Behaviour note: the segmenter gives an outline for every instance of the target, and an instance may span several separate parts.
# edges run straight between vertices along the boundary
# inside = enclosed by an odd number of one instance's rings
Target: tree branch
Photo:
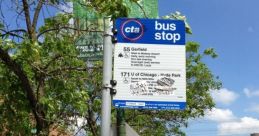
[[[60,68],[49,72],[48,74],[50,75],[54,74],[55,75],[59,74],[60,72],[69,71],[75,71],[73,70],[78,71],[85,71],[89,70],[89,68],[85,68],[71,67],[62,67],[64,68]]]
[[[94,115],[93,110],[89,110],[88,108],[88,117],[86,117],[88,125],[90,128],[91,133],[92,131],[93,136],[98,136],[98,133],[96,124],[95,119],[93,119],[94,117],[93,113]]]
[[[51,76],[55,76],[60,74],[65,71],[87,71],[91,69],[101,68],[103,67],[89,67],[85,68],[73,67],[61,67],[63,68],[56,69],[47,73],[47,75]]]
[[[59,54],[57,55],[53,58],[51,58],[53,59],[49,61],[43,69],[47,69],[50,65],[50,64],[54,62],[60,58],[63,57]]]
[[[43,0],[39,0],[38,4],[35,10],[32,24],[32,29],[35,30],[37,25],[38,18],[42,7],[43,5]]]
[[[20,34],[15,34],[20,32],[27,33],[27,31],[23,29],[18,29],[9,31],[3,30],[5,29],[0,29],[0,31],[3,31],[5,33],[0,35],[2,37],[4,37],[6,35],[10,35],[16,37],[24,39],[24,37],[19,35]]]
[[[35,33],[32,27],[31,22],[30,16],[29,7],[27,0],[22,0],[23,4],[23,8],[25,16],[26,24],[29,36],[30,39],[36,39]]]
[[[148,17],[143,7],[137,2],[136,1],[137,6],[141,9],[145,17],[145,18],[149,18]]]
[[[45,121],[44,120],[45,116],[43,112],[37,107],[37,103],[36,98],[33,92],[33,90],[30,83],[28,78],[25,74],[25,73],[19,64],[12,60],[8,53],[1,48],[0,49],[0,58],[3,62],[10,70],[14,72],[16,76],[20,79],[22,86],[27,96],[27,98],[29,102],[31,109],[32,110],[36,120],[37,124],[37,128],[39,131],[45,127],[47,125]]]
[[[80,29],[72,27],[66,26],[59,26],[61,27],[51,28],[46,30],[38,34],[37,37],[38,38],[44,34],[48,32],[60,30],[64,29],[68,29],[77,31],[88,32],[104,32],[102,31],[96,31],[98,30],[95,31],[87,29]]]

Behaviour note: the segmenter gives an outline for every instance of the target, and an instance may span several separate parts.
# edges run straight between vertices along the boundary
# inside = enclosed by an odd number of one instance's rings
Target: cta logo
[[[126,39],[131,41],[135,41],[139,39],[143,36],[144,32],[144,28],[142,23],[137,20],[133,19],[132,19],[125,21],[121,26],[121,30],[122,36]]]

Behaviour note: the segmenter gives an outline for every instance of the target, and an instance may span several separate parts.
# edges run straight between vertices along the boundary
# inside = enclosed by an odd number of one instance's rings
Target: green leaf
[[[209,48],[205,50],[204,51],[205,56],[206,55],[210,55],[212,58],[216,58],[218,55],[215,53],[214,48]]]
[[[186,52],[191,52],[198,53],[198,52],[200,45],[198,43],[194,42],[188,42],[186,45]]]
[[[0,29],[3,28],[4,28],[4,23],[3,25],[0,21]]]
[[[183,20],[185,24],[186,33],[188,34],[192,34],[192,30],[188,22],[187,23],[187,19],[186,16],[182,15],[179,11],[174,12],[176,13],[172,13],[169,15],[164,16],[161,18],[168,19]]]

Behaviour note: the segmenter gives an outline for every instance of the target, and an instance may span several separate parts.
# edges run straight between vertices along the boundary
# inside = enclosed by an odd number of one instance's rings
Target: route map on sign
[[[116,21],[116,27],[118,30],[118,42],[115,46],[114,57],[114,78],[117,82],[117,93],[113,98],[113,103],[115,107],[122,108],[149,109],[184,109],[186,101],[186,92],[185,51],[185,29],[184,22],[175,20],[149,19],[127,19],[123,18]]]

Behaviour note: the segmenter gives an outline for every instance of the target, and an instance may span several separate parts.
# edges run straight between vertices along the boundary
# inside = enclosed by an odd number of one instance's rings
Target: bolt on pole
[[[112,34],[113,36],[111,29],[112,24],[110,20],[110,18],[104,18],[104,43],[103,48],[104,46],[103,57],[103,83],[102,96],[102,100],[101,123],[101,136],[107,136],[111,134],[111,96],[110,92],[111,86],[110,82],[112,79],[112,53],[113,49],[112,38]]]

